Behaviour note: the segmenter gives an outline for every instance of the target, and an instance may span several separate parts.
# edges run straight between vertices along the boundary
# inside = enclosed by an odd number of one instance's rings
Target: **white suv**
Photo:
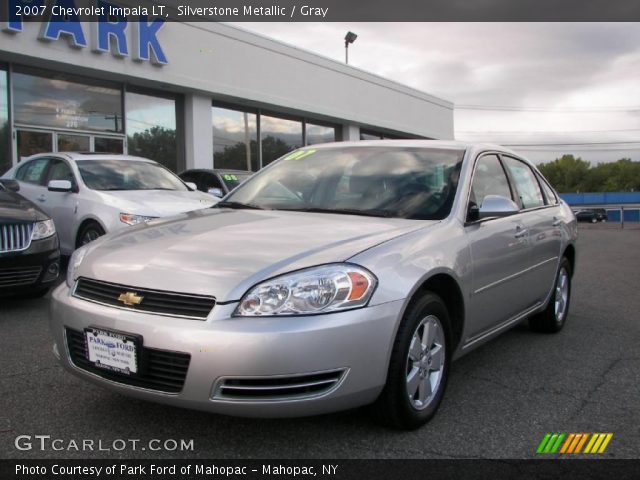
[[[106,233],[155,218],[168,216],[212,206],[218,199],[198,191],[194,185],[184,183],[180,178],[155,161],[138,157],[113,154],[85,153],[46,153],[32,156],[12,168],[4,174],[3,178],[16,179],[20,184],[20,194],[35,203],[54,220],[59,235],[61,253],[66,254]]]

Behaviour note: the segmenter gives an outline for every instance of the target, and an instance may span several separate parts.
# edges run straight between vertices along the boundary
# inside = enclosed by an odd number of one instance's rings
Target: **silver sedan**
[[[535,331],[559,332],[567,319],[575,259],[576,222],[574,215],[533,165],[515,153],[497,146],[434,141],[374,141],[305,147],[282,157],[237,188],[214,207],[151,222],[106,236],[76,251],[70,260],[67,281],[54,291],[50,310],[55,352],[64,367],[79,377],[135,397],[184,407],[242,416],[302,416],[373,404],[375,413],[385,423],[402,428],[416,428],[433,417],[444,395],[452,361],[526,319]]]
[[[20,185],[20,194],[37,205],[54,220],[59,235],[61,252],[69,256],[76,248],[92,241],[104,234],[144,222],[152,218],[163,217],[202,208],[207,208],[218,201],[211,196],[197,191],[195,184],[186,184],[170,171],[154,161],[139,157],[116,154],[63,152],[39,154],[29,157],[5,173],[3,178],[16,179]]]

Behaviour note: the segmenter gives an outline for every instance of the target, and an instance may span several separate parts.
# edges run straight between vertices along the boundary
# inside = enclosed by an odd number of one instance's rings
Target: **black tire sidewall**
[[[427,293],[413,304],[404,316],[396,338],[387,381],[390,395],[394,396],[398,419],[405,428],[416,428],[424,424],[435,414],[444,395],[448,378],[451,360],[451,331],[448,310],[440,297],[432,293]],[[439,386],[434,398],[426,409],[418,410],[413,407],[406,392],[406,362],[412,337],[419,323],[429,315],[436,315],[444,331],[445,343],[445,359],[443,367],[443,375]]]
[[[92,222],[85,225],[80,231],[78,235],[76,244],[76,248],[83,246],[82,242],[84,238],[88,231],[94,230],[101,236],[105,234],[104,230],[97,222]]]

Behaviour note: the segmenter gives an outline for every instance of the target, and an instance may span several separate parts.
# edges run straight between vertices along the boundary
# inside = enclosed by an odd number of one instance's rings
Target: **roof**
[[[358,147],[369,146],[374,147],[393,146],[403,148],[434,148],[458,150],[467,150],[472,149],[476,151],[487,151],[496,150],[507,153],[511,153],[519,157],[523,157],[522,155],[506,147],[497,144],[485,143],[478,143],[458,141],[442,140],[415,140],[411,139],[403,140],[369,140],[346,142],[338,142],[319,144],[307,146],[306,148],[320,149],[342,147]]]
[[[64,157],[65,158],[76,161],[81,160],[117,160],[140,161],[151,162],[158,163],[151,159],[136,156],[110,153],[88,152],[46,152],[44,153],[40,153],[30,156],[29,159],[44,156]]]

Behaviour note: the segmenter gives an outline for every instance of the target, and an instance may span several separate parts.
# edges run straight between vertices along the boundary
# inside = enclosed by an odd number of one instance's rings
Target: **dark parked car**
[[[575,213],[576,219],[580,222],[586,222],[593,223],[602,222],[606,222],[608,219],[608,217],[605,209],[589,209],[585,210],[580,210]]]
[[[19,295],[40,296],[45,294],[59,276],[60,264],[59,242],[53,221],[32,203],[18,194],[20,184],[13,180],[0,180],[0,296]]]
[[[178,175],[184,182],[191,182],[197,185],[198,190],[208,193],[221,198],[227,194],[251,176],[253,172],[239,170],[213,169],[192,169],[183,172]]]

